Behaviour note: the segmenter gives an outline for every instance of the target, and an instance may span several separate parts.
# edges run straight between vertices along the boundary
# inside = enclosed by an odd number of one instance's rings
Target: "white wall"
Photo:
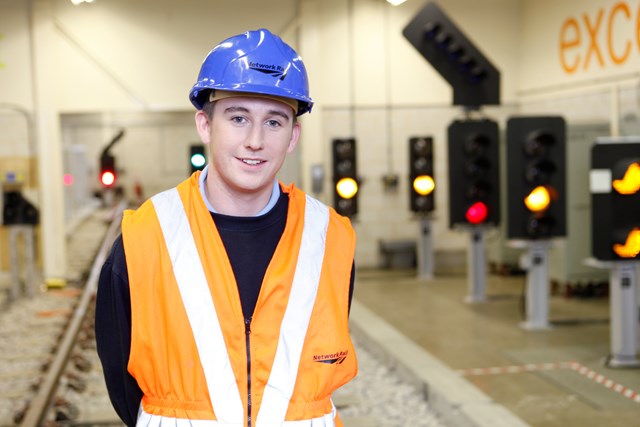
[[[0,0],[0,104],[10,104],[17,105],[25,109],[32,109],[31,61],[30,48],[29,15],[26,6],[26,2],[18,0]]]
[[[432,135],[435,140],[437,191],[434,229],[436,250],[464,250],[468,236],[448,230],[447,189],[446,127],[461,111],[451,106],[452,93],[447,84],[403,37],[400,32],[426,2],[411,0],[396,8],[381,0],[185,0],[96,0],[92,5],[74,6],[67,0],[32,0],[48,7],[52,34],[44,46],[56,55],[54,61],[36,65],[40,78],[50,72],[51,95],[62,120],[63,144],[87,143],[89,160],[130,116],[138,119],[116,150],[128,181],[143,174],[148,190],[171,185],[184,176],[180,150],[194,138],[187,95],[205,55],[218,40],[247,29],[267,27],[279,33],[301,53],[309,70],[312,96],[316,102],[312,115],[303,118],[303,136],[298,155],[283,175],[310,191],[310,165],[324,164],[327,180],[321,199],[331,204],[330,171],[330,142],[332,138],[350,136],[358,138],[358,166],[364,182],[361,195],[361,212],[355,223],[359,237],[357,259],[360,266],[377,266],[377,239],[417,236],[418,225],[409,212],[407,190],[407,140],[413,135]],[[586,122],[636,114],[640,50],[636,27],[640,0],[481,0],[446,0],[438,3],[501,72],[502,105],[483,109],[486,115],[497,120],[502,128],[508,116],[516,113],[565,115],[569,121]],[[28,1],[0,0],[0,103],[15,103],[34,112]],[[580,31],[581,46],[564,51],[566,61],[585,60],[590,44],[585,19],[593,26],[601,10],[602,16],[597,41],[605,63],[601,66],[591,52],[590,65],[569,73],[562,70],[560,44],[563,24],[573,17]],[[395,173],[401,179],[397,191],[384,192],[382,176]],[[624,63],[614,64],[607,44],[610,26],[611,51],[619,59],[630,42],[631,46]],[[153,171],[138,161],[146,152],[155,156]],[[0,143],[19,144],[8,136],[17,133],[0,130]],[[629,19],[620,8],[612,15],[613,5],[621,3],[629,7]],[[167,159],[178,158],[176,167],[159,158],[163,152]],[[574,39],[573,34],[564,34],[565,41]],[[151,117],[169,120],[163,125]],[[21,126],[16,119],[9,118],[15,127]]]
[[[638,91],[640,87],[640,0],[569,0],[561,2],[528,0],[524,2],[522,48],[518,95],[524,114],[561,114],[572,123],[610,122],[612,136],[632,129],[620,129],[620,121],[632,121],[639,116],[640,106]]]
[[[519,83],[519,89],[522,93],[574,86],[581,84],[637,79],[640,75],[640,3],[636,0],[567,0],[560,2],[549,0],[527,0],[524,4],[522,42],[522,64]]]

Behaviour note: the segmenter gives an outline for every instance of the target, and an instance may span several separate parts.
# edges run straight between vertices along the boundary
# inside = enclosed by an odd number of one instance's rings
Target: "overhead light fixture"
[[[84,3],[92,3],[96,0],[71,0],[72,3],[77,6],[78,5]]]
[[[405,2],[407,0],[385,0],[389,3],[394,6],[397,6]]]

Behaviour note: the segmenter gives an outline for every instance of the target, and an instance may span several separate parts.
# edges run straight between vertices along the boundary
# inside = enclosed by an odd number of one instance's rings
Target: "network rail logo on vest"
[[[286,69],[278,65],[270,64],[272,65],[255,62],[249,62],[249,68],[253,70],[279,78],[279,80],[284,80],[287,75],[288,68]]]
[[[313,361],[316,362],[328,364],[340,364],[344,362],[348,355],[348,351],[341,351],[329,354],[313,355]]]

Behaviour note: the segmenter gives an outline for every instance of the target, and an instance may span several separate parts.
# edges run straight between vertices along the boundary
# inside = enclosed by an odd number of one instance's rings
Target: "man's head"
[[[198,110],[195,116],[196,128],[203,143],[209,146],[209,167],[206,180],[206,187],[211,201],[218,212],[234,215],[254,214],[264,207],[270,196],[274,180],[286,157],[297,145],[300,135],[300,124],[296,117],[311,110],[313,103],[309,96],[306,71],[298,54],[278,37],[266,30],[257,30],[229,38],[214,48],[205,59],[197,81],[190,93],[190,100]]]
[[[206,105],[212,105],[211,117],[206,110],[200,110],[195,114],[196,128],[203,143],[209,146],[209,167],[207,180],[211,193],[218,191],[228,197],[236,200],[261,195],[267,200],[275,178],[283,164],[287,155],[295,149],[300,136],[300,125],[296,120],[294,110],[286,103],[266,97],[246,96],[240,95],[222,98]]]
[[[294,50],[277,36],[264,28],[231,37],[218,44],[207,56],[203,63],[196,83],[190,91],[190,100],[199,111],[210,101],[229,97],[235,94],[239,96],[256,96],[270,98],[287,103],[294,109],[296,116],[310,112],[313,104],[309,94],[307,73],[302,60]]]

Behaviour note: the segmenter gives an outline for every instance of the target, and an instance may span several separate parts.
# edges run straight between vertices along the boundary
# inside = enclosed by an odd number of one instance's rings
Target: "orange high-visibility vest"
[[[197,172],[177,187],[154,196],[137,210],[126,212],[121,226],[130,284],[132,321],[131,349],[128,369],[144,392],[137,422],[144,425],[180,425],[187,420],[200,420],[197,425],[247,427],[295,427],[342,426],[331,399],[331,393],[357,375],[357,362],[348,327],[348,308],[350,277],[355,247],[355,234],[349,220],[294,187],[281,187],[290,199],[285,229],[266,271],[251,323],[246,325],[233,272],[219,234],[199,192]]]

